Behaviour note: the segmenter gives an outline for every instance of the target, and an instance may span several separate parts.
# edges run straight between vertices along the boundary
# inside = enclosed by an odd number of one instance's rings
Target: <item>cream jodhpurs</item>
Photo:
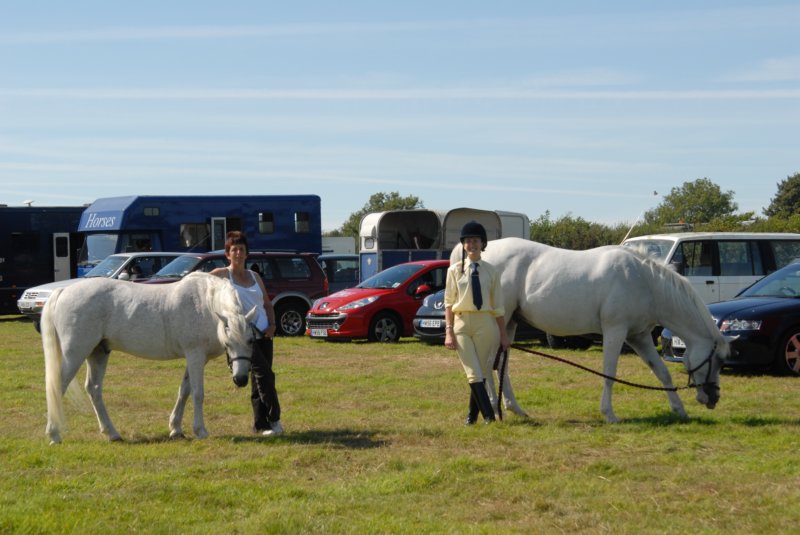
[[[495,317],[488,313],[482,312],[472,313],[455,313],[453,329],[456,340],[458,354],[470,384],[480,382],[490,376],[494,359],[500,340],[499,328]]]

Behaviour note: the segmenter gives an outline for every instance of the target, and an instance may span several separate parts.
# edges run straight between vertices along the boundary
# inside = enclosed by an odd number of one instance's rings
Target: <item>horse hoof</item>
[[[122,442],[123,440],[121,436],[120,435],[117,435],[113,436],[109,436],[109,441],[112,442]]]
[[[169,438],[170,440],[181,439],[186,439],[185,434],[181,431],[174,431],[170,433]]]

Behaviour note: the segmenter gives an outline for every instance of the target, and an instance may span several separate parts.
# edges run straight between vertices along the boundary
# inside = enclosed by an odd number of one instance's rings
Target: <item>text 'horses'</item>
[[[102,397],[103,380],[111,350],[120,350],[139,357],[156,360],[186,358],[186,370],[169,423],[171,437],[182,436],[181,422],[188,395],[192,394],[194,409],[193,431],[196,437],[203,438],[208,435],[204,425],[202,408],[204,395],[203,376],[205,364],[209,359],[227,352],[231,360],[231,372],[236,386],[247,385],[254,335],[250,323],[256,314],[255,308],[245,315],[234,289],[227,280],[200,273],[189,275],[178,283],[167,285],[146,285],[100,278],[88,279],[54,292],[44,307],[41,328],[45,358],[48,421],[46,431],[53,443],[59,443],[64,422],[63,395],[83,362],[87,362],[86,390],[96,413],[101,431],[111,440],[119,440],[120,436],[109,418]]]
[[[669,371],[659,356],[651,334],[657,324],[669,328],[686,342],[687,348],[684,359],[691,380],[697,387],[696,401],[713,409],[720,397],[719,374],[723,360],[729,353],[729,346],[714,323],[704,303],[685,279],[668,268],[618,246],[609,246],[583,251],[564,250],[517,238],[506,238],[489,242],[482,258],[500,269],[509,337],[512,341],[516,328],[515,313],[533,326],[553,335],[566,336],[596,333],[603,336],[603,373],[612,377],[616,375],[618,359],[625,342],[648,364],[665,388],[673,387]],[[609,422],[618,421],[612,407],[612,380],[605,379],[600,410]],[[519,415],[526,415],[516,402],[510,380],[505,375],[503,392],[507,407]],[[667,395],[673,411],[685,418],[686,412],[676,392],[668,390]],[[451,256],[451,262],[462,261],[461,245],[457,245]]]

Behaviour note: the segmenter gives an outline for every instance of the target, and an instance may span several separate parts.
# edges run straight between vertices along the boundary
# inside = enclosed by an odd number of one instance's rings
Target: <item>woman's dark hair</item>
[[[226,254],[229,253],[232,246],[241,244],[244,245],[246,252],[249,252],[249,248],[246,236],[243,232],[239,231],[231,231],[226,234],[225,249]]]

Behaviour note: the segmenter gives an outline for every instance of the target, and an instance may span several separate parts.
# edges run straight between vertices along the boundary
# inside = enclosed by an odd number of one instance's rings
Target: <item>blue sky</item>
[[[604,224],[632,223],[643,211],[657,206],[670,189],[705,176],[734,195],[740,210],[760,212],[777,192],[777,183],[800,170],[800,47],[796,35],[800,20],[800,2],[743,1],[673,2],[402,1],[274,2],[266,1],[74,1],[2,2],[0,11],[0,202],[13,206],[32,199],[35,205],[79,205],[100,197],[140,194],[318,194],[322,197],[323,229],[336,229],[376,191],[418,196],[429,209],[466,207],[524,212],[533,220],[549,210],[553,218],[568,214]]]

